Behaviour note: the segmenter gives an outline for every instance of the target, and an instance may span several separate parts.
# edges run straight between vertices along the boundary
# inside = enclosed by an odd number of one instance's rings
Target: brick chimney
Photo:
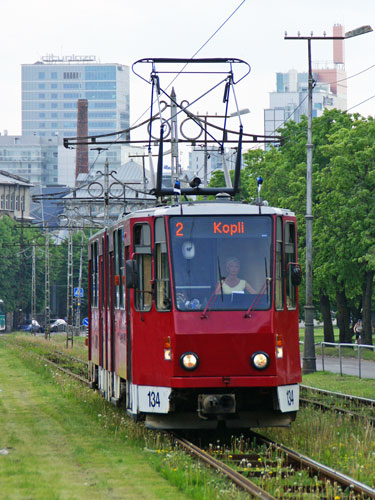
[[[333,40],[333,60],[334,64],[345,64],[344,51],[344,40]],[[343,37],[344,35],[344,28],[342,25],[336,24],[333,27],[333,36],[336,37]]]
[[[78,99],[77,104],[77,137],[88,137],[88,103],[87,99]],[[77,184],[77,178],[79,174],[84,173],[88,173],[88,144],[78,144],[76,151],[76,186]]]

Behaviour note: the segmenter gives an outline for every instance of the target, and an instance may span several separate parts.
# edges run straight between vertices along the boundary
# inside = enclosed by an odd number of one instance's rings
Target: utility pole
[[[106,228],[108,227],[109,217],[108,219],[109,213],[109,167],[108,158],[106,158],[104,166],[104,196],[103,194],[104,200],[104,227]]]
[[[148,159],[150,156],[150,154],[148,153],[146,154],[133,154],[135,155],[129,154],[128,157],[131,158],[142,158],[143,181],[143,190],[146,191],[148,182],[146,174],[145,160],[146,156]],[[138,183],[131,183],[127,182],[126,185],[135,184],[140,184]],[[158,154],[154,154],[156,155],[151,155],[157,157],[158,157]]]
[[[36,255],[35,244],[35,240],[33,240],[32,247],[32,282],[31,299],[31,303],[32,319],[36,319]]]
[[[312,170],[313,154],[312,131],[312,113],[313,91],[314,84],[312,71],[311,50],[311,40],[342,40],[366,33],[372,31],[371,26],[364,26],[346,33],[344,36],[334,36],[330,37],[324,36],[308,36],[289,37],[285,35],[284,40],[307,40],[308,44],[308,120],[306,152],[306,213],[305,217],[306,221],[306,279],[305,329],[303,363],[303,373],[308,374],[316,371],[316,361],[314,335],[314,326],[313,322],[314,316],[313,296],[312,273],[312,235],[313,227],[312,222],[313,218],[312,211]]]
[[[76,319],[75,323],[77,330],[78,331],[79,331],[80,325],[80,315],[81,297],[80,293],[82,285],[82,278],[83,256],[83,249],[84,237],[84,233],[82,232],[81,244],[80,255],[79,276],[78,285],[78,295],[77,300]]]
[[[20,285],[23,281],[25,265],[24,267],[24,208],[22,203],[21,212],[21,220],[20,243],[20,257],[19,272],[18,270],[19,275],[18,279]],[[21,324],[23,321],[23,288],[24,287],[20,286],[19,291],[19,296],[18,324]]]
[[[207,187],[208,183],[208,177],[207,179],[208,169],[208,159],[207,140],[207,113],[204,117],[205,126],[204,127],[204,166],[203,185],[205,187]]]
[[[50,339],[50,319],[51,321],[50,312],[50,264],[49,239],[48,226],[46,226],[45,235],[45,315],[44,319],[45,329],[45,339]]]
[[[68,234],[68,258],[67,281],[67,329],[66,348],[70,340],[71,342],[71,347],[73,347],[73,231],[71,225],[69,225]]]
[[[171,93],[171,176],[176,175],[177,178],[180,173],[179,169],[178,154],[178,131],[177,114],[178,114],[176,102],[176,94],[173,86]]]

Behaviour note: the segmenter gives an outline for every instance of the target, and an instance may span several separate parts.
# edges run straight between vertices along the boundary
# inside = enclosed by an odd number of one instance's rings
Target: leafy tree
[[[355,115],[352,120],[351,127],[339,130],[330,135],[331,143],[322,148],[322,152],[329,160],[325,177],[326,189],[321,196],[321,201],[324,206],[335,207],[327,213],[327,224],[332,227],[335,237],[333,242],[333,236],[327,236],[327,244],[334,249],[340,263],[336,268],[337,279],[341,284],[345,283],[346,293],[350,300],[362,295],[363,318],[364,328],[364,343],[372,343],[371,320],[371,304],[373,280],[375,269],[375,244],[374,240],[375,228],[375,123],[372,117],[365,119]]]
[[[357,115],[352,115],[336,110],[326,111],[322,116],[313,120],[313,142],[314,146],[313,163],[313,262],[315,302],[320,305],[325,327],[325,340],[333,340],[330,306],[332,301],[337,303],[341,341],[350,341],[352,334],[349,328],[350,310],[357,314],[359,302],[367,305],[371,302],[374,251],[371,238],[372,225],[366,225],[373,215],[368,206],[369,194],[373,192],[372,181],[373,172],[371,160],[374,156],[372,146],[374,140],[373,119],[364,120]],[[273,148],[269,151],[250,151],[245,154],[245,166],[242,184],[249,200],[256,197],[256,177],[261,175],[264,180],[262,195],[272,205],[291,209],[296,213],[299,230],[299,254],[302,267],[305,263],[306,140],[308,120],[304,119],[298,124],[289,121],[281,132],[285,142],[278,148]],[[303,306],[303,293],[300,293],[301,302]],[[358,165],[358,170],[353,168],[353,164]]]
[[[45,234],[39,229],[26,224],[21,224],[4,215],[0,220],[0,249],[1,253],[0,266],[1,279],[0,284],[0,295],[8,312],[14,312],[14,320],[16,324],[23,321],[31,312],[32,264],[32,248],[34,243],[36,254],[36,308],[38,316],[43,316],[45,307]],[[67,276],[67,241],[60,242],[49,235],[50,243],[50,274],[51,298],[56,290],[57,306],[51,313],[63,318],[66,314]],[[81,232],[73,235],[74,277],[74,286],[78,287],[78,278],[81,243]],[[83,250],[82,288],[87,291],[87,236],[84,237]],[[85,293],[81,306],[82,315],[87,314],[87,293]]]

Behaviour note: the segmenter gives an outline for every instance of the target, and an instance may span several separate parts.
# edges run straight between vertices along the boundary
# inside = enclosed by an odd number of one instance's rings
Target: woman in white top
[[[215,293],[220,294],[222,289],[223,294],[230,294],[234,292],[247,292],[252,294],[256,294],[256,292],[251,285],[244,280],[239,278],[238,275],[240,271],[240,263],[238,259],[234,257],[229,257],[226,262],[226,267],[227,275],[222,284],[218,283],[216,287]]]

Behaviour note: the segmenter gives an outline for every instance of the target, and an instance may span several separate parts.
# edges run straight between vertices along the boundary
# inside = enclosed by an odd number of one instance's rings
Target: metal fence
[[[344,343],[340,343],[322,342],[317,344],[316,343],[317,347],[320,343],[321,347],[322,367],[323,372],[325,370],[324,357],[324,347],[327,346],[333,347],[337,347],[338,351],[339,362],[340,368],[340,375],[343,375],[343,358],[346,359],[342,355],[342,348],[349,348],[357,350],[358,368],[358,375],[360,379],[362,376],[362,364],[361,351],[365,349],[369,349],[375,351],[375,346],[371,345],[360,344]]]

